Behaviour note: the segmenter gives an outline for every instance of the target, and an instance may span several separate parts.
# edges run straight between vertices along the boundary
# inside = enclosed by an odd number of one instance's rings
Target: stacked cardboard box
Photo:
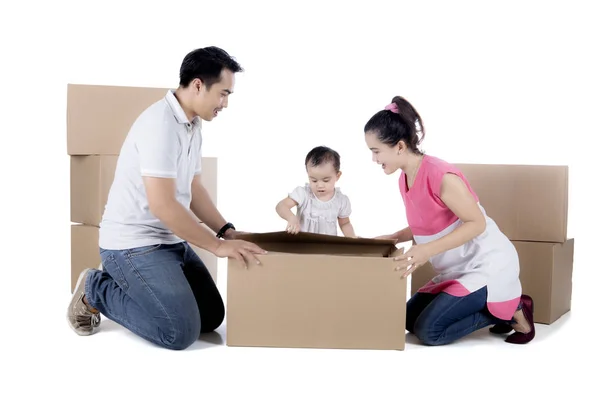
[[[133,122],[144,109],[165,96],[167,89],[69,84],[67,96],[67,152],[70,157],[71,247],[71,292],[80,273],[86,267],[96,268],[101,264],[98,246],[99,226],[113,179],[118,158],[122,144]],[[202,180],[214,202],[217,202],[217,158],[202,157],[203,169]],[[217,277],[217,257],[212,254],[193,246],[206,265],[215,281]]]
[[[535,305],[534,320],[538,323],[551,324],[571,309],[571,304],[574,239],[567,237],[568,208],[568,166],[510,165],[474,164],[455,164],[464,174],[477,194],[488,215],[494,220],[515,246],[520,260],[520,277],[524,293],[532,297]],[[429,264],[412,273],[411,292],[413,294],[435,274]]]

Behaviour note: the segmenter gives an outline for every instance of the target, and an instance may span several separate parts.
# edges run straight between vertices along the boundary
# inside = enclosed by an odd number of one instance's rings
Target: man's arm
[[[176,182],[174,178],[161,178],[144,176],[143,179],[146,190],[150,211],[170,229],[177,236],[199,247],[215,253],[220,244],[220,240],[198,222],[190,212],[180,203],[176,200]]]
[[[227,222],[217,209],[209,195],[208,192],[201,182],[201,174],[196,174],[193,179],[191,190],[192,198],[190,208],[194,215],[198,218],[212,230],[217,233]],[[229,229],[227,233],[232,232]]]
[[[181,147],[172,132],[164,128],[163,124],[157,123],[152,119],[141,119],[139,130],[144,130],[145,134],[136,139],[135,147],[139,155],[140,169],[150,210],[150,212],[162,222],[177,236],[199,247],[215,253],[221,245],[221,241],[216,238],[212,233],[200,224],[194,217],[176,198],[176,181],[178,173],[178,154]]]

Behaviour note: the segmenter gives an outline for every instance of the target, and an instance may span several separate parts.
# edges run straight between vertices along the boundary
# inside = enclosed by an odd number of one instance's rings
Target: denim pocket
[[[129,257],[135,257],[139,256],[146,255],[160,249],[162,246],[162,244],[154,244],[156,245],[151,245],[134,248],[126,250],[126,255]]]
[[[117,260],[113,251],[106,251],[101,253],[101,255],[103,270],[107,272],[116,282],[123,291],[127,293],[129,286],[122,269]]]

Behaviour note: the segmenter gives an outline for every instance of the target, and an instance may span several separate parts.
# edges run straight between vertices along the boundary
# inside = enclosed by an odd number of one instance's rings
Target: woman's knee
[[[407,313],[406,316],[406,330],[409,332],[413,334],[415,333],[414,329],[415,321],[417,316]]]
[[[414,334],[415,332],[415,324],[417,320],[420,316],[426,307],[435,299],[436,295],[425,293],[416,293],[410,298],[406,304],[406,329],[410,332]]]
[[[434,327],[430,324],[422,323],[421,321],[417,320],[413,328],[413,333],[419,340],[422,343],[429,346],[434,346],[444,344],[440,339],[442,335],[443,331]]]

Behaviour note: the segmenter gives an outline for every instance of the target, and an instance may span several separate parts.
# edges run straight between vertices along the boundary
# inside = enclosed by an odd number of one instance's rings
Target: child
[[[354,230],[349,218],[351,213],[351,205],[349,199],[335,185],[341,175],[340,166],[340,157],[338,153],[330,148],[323,146],[319,146],[311,150],[306,156],[305,165],[308,174],[309,182],[303,186],[298,186],[284,199],[277,204],[276,209],[279,216],[288,222],[286,230],[290,233],[295,234],[301,231],[306,232],[333,235],[338,236],[337,227],[338,223],[345,237],[356,237]],[[294,207],[298,207],[296,215],[290,210]]]

